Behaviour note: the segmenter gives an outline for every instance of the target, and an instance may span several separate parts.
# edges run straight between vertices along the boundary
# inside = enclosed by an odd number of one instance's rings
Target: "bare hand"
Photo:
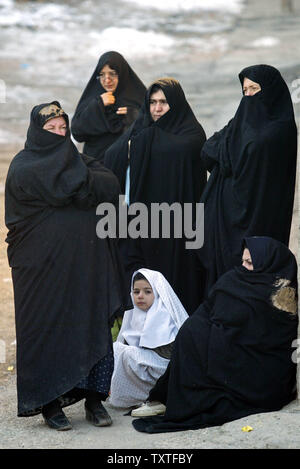
[[[127,114],[127,107],[119,107],[117,111],[115,112],[118,114]]]
[[[115,102],[115,98],[112,92],[106,92],[102,94],[101,93],[101,97],[103,101],[104,105],[104,106],[108,106],[114,104]]]

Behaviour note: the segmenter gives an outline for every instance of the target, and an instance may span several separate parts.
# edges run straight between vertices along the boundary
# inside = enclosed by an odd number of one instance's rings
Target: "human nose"
[[[102,76],[102,80],[105,82],[110,81],[108,82],[112,81],[112,76],[110,74],[106,74]]]

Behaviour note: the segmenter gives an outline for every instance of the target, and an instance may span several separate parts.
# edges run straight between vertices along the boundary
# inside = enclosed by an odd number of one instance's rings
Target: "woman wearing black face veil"
[[[206,137],[203,128],[196,119],[186,99],[181,86],[178,81],[172,78],[163,78],[156,81],[148,88],[143,106],[137,120],[127,132],[106,151],[104,164],[117,175],[128,205],[141,202],[147,206],[149,215],[148,232],[150,237],[151,231],[150,209],[152,204],[166,203],[170,206],[174,203],[180,204],[182,209],[185,202],[195,209],[195,204],[199,201],[206,182],[206,173],[200,161],[200,152]],[[189,314],[198,306],[202,298],[201,288],[203,272],[199,270],[192,249],[186,249],[187,238],[182,225],[178,224],[182,237],[174,238],[174,223],[171,219],[169,238],[163,238],[161,229],[158,238],[146,239],[141,238],[125,240],[123,252],[129,279],[133,272],[143,267],[159,271],[167,278]]]
[[[245,93],[234,117],[224,128],[208,139],[203,148],[202,157],[205,166],[211,173],[202,200],[205,205],[205,227],[204,245],[197,253],[208,274],[206,293],[223,273],[239,263],[240,241],[243,237],[257,235],[273,237],[288,246],[293,210],[296,169],[297,143],[297,133],[292,102],[288,88],[278,70],[268,65],[256,65],[244,69],[238,76]],[[249,86],[244,82],[250,80],[254,83]]]
[[[164,417],[149,417],[133,421],[133,425],[137,430],[152,433],[166,432],[201,428],[218,425],[252,414],[279,410],[296,396],[296,365],[293,361],[293,340],[297,338],[298,317],[297,312],[297,267],[295,257],[284,244],[267,237],[251,237],[245,239],[245,248],[243,254],[243,265],[227,272],[219,279],[211,291],[209,297],[183,325],[176,338],[169,366],[150,393],[149,401],[159,401],[167,406]],[[156,409],[147,404],[135,411],[140,417]]]
[[[136,118],[141,105],[143,101],[146,90],[144,85],[129,65],[122,55],[113,51],[109,51],[101,56],[95,69],[80,99],[74,114],[71,127],[73,136],[79,142],[85,142],[83,150],[86,154],[102,161],[106,150],[118,137],[124,133]]]
[[[127,301],[120,263],[114,240],[96,238],[96,206],[103,201],[117,203],[120,187],[116,177],[96,160],[79,154],[70,137],[68,118],[57,101],[36,106],[32,110],[25,148],[12,159],[7,176],[5,192],[5,222],[9,230],[7,238],[9,263],[11,267],[14,291],[17,344],[17,370],[18,416],[30,416],[42,413],[48,425],[58,430],[65,430],[72,427],[60,408],[86,396],[86,417],[96,425],[109,425],[111,420],[101,403],[108,395],[113,367],[112,343],[110,329],[114,314],[123,309]]]

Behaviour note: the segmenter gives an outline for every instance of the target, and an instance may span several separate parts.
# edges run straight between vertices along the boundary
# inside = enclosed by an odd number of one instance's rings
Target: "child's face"
[[[140,279],[141,280],[137,280],[134,282],[133,291],[133,297],[135,305],[140,309],[144,311],[148,311],[148,309],[152,306],[154,299],[154,294],[151,286],[146,280]]]

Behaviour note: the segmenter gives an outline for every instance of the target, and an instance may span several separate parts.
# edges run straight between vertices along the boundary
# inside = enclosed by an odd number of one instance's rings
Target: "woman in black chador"
[[[149,216],[146,238],[129,239],[122,251],[130,277],[135,270],[143,267],[161,272],[169,282],[189,314],[195,310],[202,298],[201,286],[203,273],[198,268],[193,249],[186,249],[187,234],[175,215],[170,224],[170,234],[162,233],[166,226],[161,223],[157,230],[156,237],[150,238],[154,222],[149,218],[154,205],[164,203],[169,207],[176,202],[181,209],[183,220],[184,216],[183,204],[187,203],[195,212],[190,217],[190,228],[194,228],[196,203],[200,201],[201,195],[206,183],[206,173],[200,161],[200,153],[206,138],[202,127],[197,120],[185,97],[183,90],[178,81],[172,78],[163,78],[156,81],[148,88],[143,106],[137,120],[125,134],[106,151],[104,164],[118,176],[122,192],[129,207],[136,202],[141,202],[147,207]],[[174,233],[175,224],[179,233]],[[198,231],[202,228],[198,226]]]
[[[234,118],[221,130],[208,139],[203,148],[202,159],[206,167],[211,173],[202,200],[205,205],[205,227],[204,245],[198,252],[202,264],[208,271],[206,294],[221,275],[239,263],[240,241],[243,237],[257,235],[272,237],[288,245],[292,218],[295,186],[297,146],[297,133],[292,102],[288,88],[279,71],[269,65],[256,65],[244,69],[239,75],[244,94]]]
[[[83,149],[84,153],[97,159],[102,162],[105,151],[118,137],[124,133],[136,118],[145,95],[146,89],[144,85],[129,65],[122,55],[117,52],[110,51],[101,56],[95,69],[79,101],[72,120],[71,130],[74,137],[78,142],[86,142]]]
[[[120,262],[114,240],[96,238],[96,206],[102,202],[117,203],[120,190],[117,178],[95,159],[79,154],[70,137],[68,118],[57,101],[36,106],[32,110],[25,148],[12,159],[7,176],[5,194],[5,222],[9,230],[7,238],[9,263],[11,267],[14,290],[17,345],[17,370],[18,416],[30,416],[42,413],[48,426],[60,430],[72,428],[61,408],[85,397],[86,418],[97,426],[110,425],[111,419],[101,403],[108,395],[113,367],[113,356],[110,329],[114,315],[126,308],[127,303]]]
[[[246,237],[242,265],[227,272],[219,279],[211,291],[209,297],[182,326],[176,338],[169,366],[150,393],[149,402],[131,413],[136,416],[155,415],[155,409],[161,409],[161,403],[166,405],[165,415],[161,417],[149,417],[132,422],[137,430],[152,433],[194,429],[218,425],[252,414],[279,410],[296,397],[296,363],[293,359],[293,342],[297,337],[298,318],[297,311],[297,264],[294,256],[284,244],[267,237]]]

